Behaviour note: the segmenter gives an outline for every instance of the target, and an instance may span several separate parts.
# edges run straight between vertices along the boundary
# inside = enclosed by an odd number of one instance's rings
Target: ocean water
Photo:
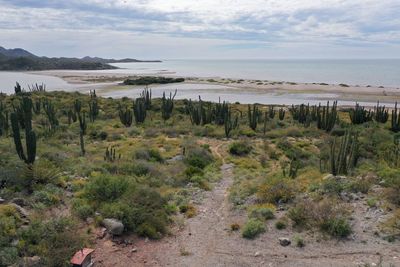
[[[125,68],[124,72],[131,73],[150,74],[154,73],[163,74],[171,74],[179,76],[235,78],[249,79],[306,83],[319,83],[338,84],[343,83],[351,85],[365,85],[395,87],[400,87],[400,59],[386,59],[352,60],[347,60],[166,60],[160,63],[124,63],[112,64],[121,68]],[[121,70],[112,70],[112,72],[121,72]]]

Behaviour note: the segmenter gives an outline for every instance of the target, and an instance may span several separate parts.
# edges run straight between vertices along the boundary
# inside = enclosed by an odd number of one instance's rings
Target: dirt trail
[[[341,241],[331,240],[320,240],[302,233],[306,240],[306,248],[299,248],[292,244],[287,247],[281,247],[277,238],[284,237],[292,238],[297,234],[290,228],[278,231],[274,227],[274,221],[269,222],[267,232],[254,240],[247,240],[241,237],[240,232],[230,232],[230,224],[235,223],[243,225],[247,217],[244,211],[233,210],[228,198],[229,189],[233,182],[233,165],[224,163],[221,167],[222,178],[214,187],[212,191],[206,192],[202,204],[197,206],[198,215],[193,218],[185,220],[185,226],[175,230],[172,236],[166,237],[159,241],[149,241],[137,240],[134,245],[139,251],[135,253],[129,253],[130,247],[126,248],[114,255],[113,266],[168,266],[191,267],[209,267],[227,266],[231,267],[252,266],[294,266],[298,267],[315,266],[400,266],[400,249],[396,246],[372,235],[374,234],[359,233],[354,240]],[[221,157],[223,143],[208,142],[214,155]],[[107,257],[104,257],[103,266],[112,266],[107,264]],[[283,215],[283,210],[276,213],[278,218]]]

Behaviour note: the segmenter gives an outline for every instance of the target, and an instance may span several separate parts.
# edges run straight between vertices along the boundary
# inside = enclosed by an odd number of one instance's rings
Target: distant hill
[[[67,58],[63,57],[57,58],[39,57],[21,48],[9,49],[0,46],[0,70],[16,71],[39,70],[64,69],[75,70],[91,70],[114,69],[118,68],[107,64],[110,63],[117,63],[140,62],[162,62],[160,61],[144,61],[128,58],[117,60],[119,59],[105,59],[97,57],[71,58]]]

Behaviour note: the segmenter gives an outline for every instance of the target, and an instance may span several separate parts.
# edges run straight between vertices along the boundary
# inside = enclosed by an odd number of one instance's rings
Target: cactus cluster
[[[394,133],[400,132],[400,113],[397,107],[397,102],[395,103],[395,107],[392,111],[391,115],[391,131],[396,132]]]
[[[130,127],[132,125],[133,117],[132,111],[128,108],[126,107],[122,107],[120,104],[118,107],[118,112],[121,123],[126,127]]]
[[[200,97],[199,96],[199,100],[197,103],[193,102],[190,99],[186,104],[186,112],[189,114],[190,118],[192,124],[198,125],[202,125],[209,124],[213,122],[214,114],[212,103],[202,101]]]
[[[359,105],[359,103],[356,103],[355,107],[351,109],[350,109],[349,113],[352,124],[356,125],[357,124],[362,124],[366,122],[372,121],[374,114],[372,110],[371,109],[367,110],[366,109],[365,107]]]
[[[141,97],[144,101],[144,105],[145,103],[146,110],[150,110],[151,109],[152,101],[152,93],[151,89],[148,89],[147,85],[140,95],[140,99]]]
[[[76,114],[72,108],[71,108],[67,111],[68,123],[70,126],[72,123],[77,121],[77,117]]]
[[[104,159],[106,161],[110,162],[114,162],[117,158],[116,153],[116,149],[112,147],[107,147],[105,152]],[[121,154],[119,154],[118,157],[119,160],[121,158]]]
[[[31,93],[32,92],[45,92],[46,90],[46,85],[42,83],[43,84],[39,84],[35,83],[36,84],[28,85],[28,88]]]
[[[34,163],[36,156],[36,135],[32,128],[32,100],[30,97],[24,96],[20,104],[19,108],[14,110],[14,112],[10,114],[11,125],[15,147],[16,147],[16,151],[20,159],[24,161],[26,164],[31,165]],[[25,135],[26,147],[26,155],[23,147],[21,139],[20,128],[20,123],[19,118],[23,118],[24,122]]]
[[[7,109],[6,104],[1,101],[0,102],[0,136],[7,135],[9,127],[9,114]]]
[[[289,110],[291,114],[293,119],[301,123],[306,127],[310,126],[311,122],[316,122],[318,129],[324,130],[327,132],[331,131],[335,125],[338,118],[337,105],[337,101],[334,102],[332,106],[330,106],[330,102],[328,101],[326,106],[322,106],[321,104],[312,106],[303,104],[296,106],[292,105],[292,106]]]
[[[279,120],[283,121],[285,117],[285,113],[286,113],[285,109],[281,108],[280,108],[278,112],[278,114]]]
[[[56,111],[54,106],[50,100],[46,98],[43,102],[43,109],[45,113],[49,123],[49,131],[55,131],[59,124],[58,120],[56,116]]]
[[[36,115],[39,115],[41,112],[42,100],[41,98],[37,98],[35,102],[34,100],[33,106],[33,110]]]
[[[348,174],[349,171],[356,166],[359,157],[358,144],[358,137],[357,133],[352,133],[348,130],[345,135],[341,137],[339,142],[337,142],[336,138],[331,142],[330,147],[330,168],[331,174],[336,175],[342,174],[344,175]]]
[[[255,105],[248,105],[248,119],[249,127],[253,130],[255,131],[257,129],[257,125],[261,116],[261,114],[258,108],[257,104],[253,104]]]
[[[276,114],[276,111],[273,105],[269,106],[268,107],[268,116],[270,119],[274,119]]]
[[[163,92],[163,94],[161,106],[162,117],[164,121],[168,120],[171,117],[174,106],[174,99],[177,93],[177,91],[176,89],[174,95],[170,92],[169,98],[166,97],[165,92]]]
[[[147,114],[146,109],[145,99],[143,98],[138,98],[133,101],[133,111],[136,124],[139,124],[144,122]]]
[[[378,100],[377,104],[374,109],[374,118],[376,122],[382,123],[386,123],[388,120],[389,116],[389,112],[386,108],[385,106],[380,106]]]
[[[16,84],[14,87],[15,96],[16,95],[22,95],[20,94],[24,93],[24,91],[21,86],[17,81]]]
[[[89,118],[91,122],[94,122],[96,119],[99,113],[99,107],[97,99],[96,91],[95,90],[91,91],[90,89],[90,93],[89,110]]]
[[[224,126],[225,134],[226,138],[229,138],[230,136],[231,131],[237,128],[239,125],[238,121],[239,119],[238,115],[237,114],[234,118],[233,116],[231,107],[230,109],[229,107],[228,110],[225,114],[224,122]]]

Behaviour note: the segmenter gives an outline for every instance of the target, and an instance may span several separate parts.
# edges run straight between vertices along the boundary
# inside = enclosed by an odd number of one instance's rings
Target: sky
[[[215,59],[322,58],[400,58],[400,0],[146,0],[70,0],[66,1],[44,0],[0,0],[0,46],[8,48],[21,47],[41,56],[65,56],[72,57],[95,56],[114,58],[163,59]]]

